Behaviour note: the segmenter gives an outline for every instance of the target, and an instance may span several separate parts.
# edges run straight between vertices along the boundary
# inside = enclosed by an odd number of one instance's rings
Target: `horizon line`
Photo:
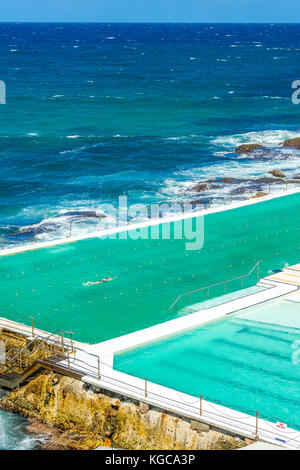
[[[7,21],[0,21],[0,24],[50,24],[54,23],[65,24],[188,24],[186,25],[193,24],[244,24],[242,25],[251,24],[276,25],[288,24],[291,25],[300,25],[300,21],[294,22],[284,21],[286,22],[266,21],[225,21],[182,21],[134,21],[91,21],[93,20],[82,21],[64,20],[66,21],[58,20],[23,20],[25,21],[17,20],[9,20]]]

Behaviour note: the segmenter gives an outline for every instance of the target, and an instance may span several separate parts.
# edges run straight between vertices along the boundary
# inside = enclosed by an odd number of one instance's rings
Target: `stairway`
[[[84,375],[84,374],[70,369],[65,365],[58,363],[61,361],[65,361],[65,356],[59,355],[55,355],[43,360],[37,360],[29,367],[23,372],[19,373],[11,371],[5,373],[0,376],[0,387],[12,390],[16,388],[28,378],[40,369],[45,369],[80,380]]]

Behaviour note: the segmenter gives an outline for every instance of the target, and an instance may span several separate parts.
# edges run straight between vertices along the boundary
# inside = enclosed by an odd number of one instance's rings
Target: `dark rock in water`
[[[227,184],[237,184],[246,182],[248,180],[241,178],[227,177],[223,177],[215,181]]]
[[[283,147],[287,148],[291,148],[300,149],[300,137],[296,138],[290,139],[284,141],[283,143]]]
[[[286,176],[283,173],[276,169],[273,170],[269,172],[269,173],[273,175],[274,177],[279,178],[283,178]]]
[[[241,144],[243,145],[239,145],[235,150],[236,153],[248,153],[252,152],[256,150],[266,150],[266,147],[263,146],[259,144]]]
[[[269,177],[261,177],[263,178],[259,178],[254,180],[253,181],[257,183],[270,184],[278,182],[278,179]]]
[[[103,214],[98,214],[94,211],[75,211],[73,212],[66,212],[53,217],[57,218],[66,217],[87,218],[103,218],[106,216]]]
[[[199,205],[201,205],[206,206],[210,204],[210,199],[208,198],[203,198],[199,200],[193,200],[188,203],[192,205],[192,207]]]
[[[237,187],[239,188],[234,188],[231,192],[232,195],[236,195],[243,194],[246,192],[246,188],[244,187]]]
[[[200,182],[198,183],[194,186],[191,189],[191,191],[197,192],[201,192],[207,190],[208,188],[207,184],[205,183]]]

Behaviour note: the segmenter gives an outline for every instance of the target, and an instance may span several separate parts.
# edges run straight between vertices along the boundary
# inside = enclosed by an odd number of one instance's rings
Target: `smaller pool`
[[[293,362],[292,357],[297,351],[293,346],[294,341],[300,340],[300,295],[291,296],[272,301],[240,311],[221,320],[190,331],[183,334],[115,356],[115,368],[132,375],[142,378],[148,377],[149,381],[154,382],[197,397],[201,394],[210,401],[251,414],[257,411],[268,420],[285,422],[291,427],[300,429],[300,366]]]

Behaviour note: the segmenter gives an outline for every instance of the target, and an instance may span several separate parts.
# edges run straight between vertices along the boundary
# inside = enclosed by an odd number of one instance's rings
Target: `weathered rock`
[[[283,178],[286,176],[283,173],[276,169],[273,170],[269,172],[269,173],[273,175],[274,177],[279,178]]]
[[[248,445],[252,444],[256,441],[255,440],[247,438],[245,438],[245,444]]]
[[[208,188],[207,184],[199,182],[200,183],[198,183],[194,186],[191,188],[191,191],[197,192],[201,192],[207,190]]]
[[[230,184],[236,183],[240,183],[248,181],[245,179],[229,177],[223,177],[217,181],[221,181],[223,183],[232,183]]]
[[[266,150],[266,147],[263,146],[259,144],[241,144],[243,145],[239,145],[235,150],[236,153],[248,153],[252,152],[256,150]]]
[[[283,147],[290,148],[300,149],[300,137],[296,138],[290,139],[284,141],[283,143]]]
[[[149,405],[145,403],[141,402],[139,402],[139,409],[142,414],[144,414],[148,412],[149,410]]]
[[[255,195],[250,197],[252,198],[256,198],[260,197],[267,196],[267,194],[263,192],[259,192]]]
[[[55,443],[56,448],[92,449],[97,447],[110,445],[114,447],[129,450],[143,449],[148,450],[187,450],[223,448],[232,449],[244,446],[244,441],[224,434],[220,432],[210,430],[202,434],[190,428],[190,420],[156,409],[149,409],[147,413],[142,413],[139,407],[139,403],[104,390],[95,389],[77,380],[51,373],[42,374],[32,380],[26,385],[12,392],[2,399],[1,406],[8,411],[15,412],[27,417],[35,418],[51,426],[59,429],[62,433],[63,444],[58,438]]]
[[[196,421],[192,420],[190,426],[192,430],[202,433],[200,432],[208,432],[210,430],[210,426],[206,424],[199,421]]]
[[[253,181],[257,183],[271,184],[279,181],[275,178],[267,177],[260,177],[262,178],[258,178],[254,180]]]

